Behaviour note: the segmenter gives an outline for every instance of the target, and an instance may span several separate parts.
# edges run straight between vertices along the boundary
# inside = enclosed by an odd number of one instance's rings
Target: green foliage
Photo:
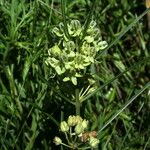
[[[130,1],[108,0],[104,1],[100,0],[91,1],[87,0],[65,1],[61,0],[35,0],[31,1],[21,0],[1,0],[0,5],[0,104],[0,149],[8,150],[9,149],[24,149],[28,150],[35,149],[63,149],[54,145],[53,140],[55,136],[61,136],[59,129],[60,122],[67,119],[69,115],[81,114],[82,118],[89,120],[89,131],[98,131],[99,145],[98,149],[107,150],[117,149],[120,150],[145,150],[150,148],[150,126],[149,122],[150,112],[150,77],[149,34],[146,17],[147,10],[142,2],[137,0]],[[108,42],[108,46],[106,49],[104,40]],[[66,141],[63,137],[61,141]]]

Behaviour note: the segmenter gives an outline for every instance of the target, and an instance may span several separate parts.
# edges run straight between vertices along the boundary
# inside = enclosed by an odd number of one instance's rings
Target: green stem
[[[66,132],[65,131],[65,136],[68,143],[70,146],[71,143]]]
[[[84,150],[91,149],[91,147],[86,147],[82,148],[78,148],[78,150]]]
[[[76,115],[80,115],[80,110],[81,104],[79,98],[79,89],[77,89],[75,90],[76,104]]]
[[[68,147],[68,148],[72,148],[72,147],[64,143],[61,143],[62,145]]]

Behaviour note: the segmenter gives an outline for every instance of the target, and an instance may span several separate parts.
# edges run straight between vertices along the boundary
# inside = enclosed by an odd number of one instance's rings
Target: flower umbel
[[[98,147],[99,141],[96,137],[97,137],[97,132],[95,131],[87,131],[88,127],[88,121],[84,119],[83,119],[78,115],[76,116],[69,116],[67,120],[67,123],[66,121],[62,121],[60,124],[60,131],[62,131],[65,135],[67,142],[67,144],[62,142],[62,140],[58,137],[57,136],[54,138],[54,142],[56,145],[60,145],[60,144],[64,146],[68,147],[72,149],[76,148],[80,148],[80,145],[84,144],[82,143],[86,143],[92,148]]]
[[[69,34],[69,38],[65,35],[63,22],[59,24],[59,26],[54,28],[52,32],[56,37],[57,40],[58,38],[58,42],[54,43],[54,47],[53,45],[48,51],[48,56],[45,62],[55,70],[58,75],[63,75],[63,82],[70,81],[75,85],[77,85],[77,78],[82,77],[83,75],[83,71],[86,70],[87,66],[88,66],[95,62],[95,57],[97,53],[101,50],[105,49],[107,47],[107,43],[106,41],[102,41],[102,38],[100,33],[100,29],[96,27],[96,22],[92,20],[87,30],[87,32],[84,38],[83,39],[83,34],[82,32],[83,28],[78,20],[73,20],[69,23],[67,23],[67,29]]]

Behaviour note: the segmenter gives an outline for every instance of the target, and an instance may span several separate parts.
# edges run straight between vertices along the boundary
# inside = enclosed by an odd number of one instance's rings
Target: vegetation
[[[147,17],[149,9],[145,8],[144,2],[136,0],[131,1],[127,0],[120,1],[118,0],[97,0],[93,1],[89,0],[75,0],[69,1],[61,0],[1,0],[0,5],[0,106],[0,150],[7,150],[12,149],[21,150],[30,150],[71,149],[82,149],[123,150],[146,150],[150,149],[150,125],[149,121],[150,115],[150,44],[150,29],[148,28]],[[69,143],[63,133],[68,132],[72,127],[75,132],[75,143],[66,147]],[[78,122],[73,120],[81,116]],[[74,135],[70,130],[71,136]],[[63,147],[62,142],[66,144]],[[78,126],[77,130],[74,126]],[[93,141],[96,143],[94,146]]]

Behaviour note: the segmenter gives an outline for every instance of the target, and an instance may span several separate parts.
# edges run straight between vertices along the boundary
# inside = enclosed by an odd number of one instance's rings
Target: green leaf
[[[25,61],[25,62],[22,75],[23,75],[23,80],[24,82],[26,78],[30,68],[31,64],[31,58],[29,57],[27,57]]]

